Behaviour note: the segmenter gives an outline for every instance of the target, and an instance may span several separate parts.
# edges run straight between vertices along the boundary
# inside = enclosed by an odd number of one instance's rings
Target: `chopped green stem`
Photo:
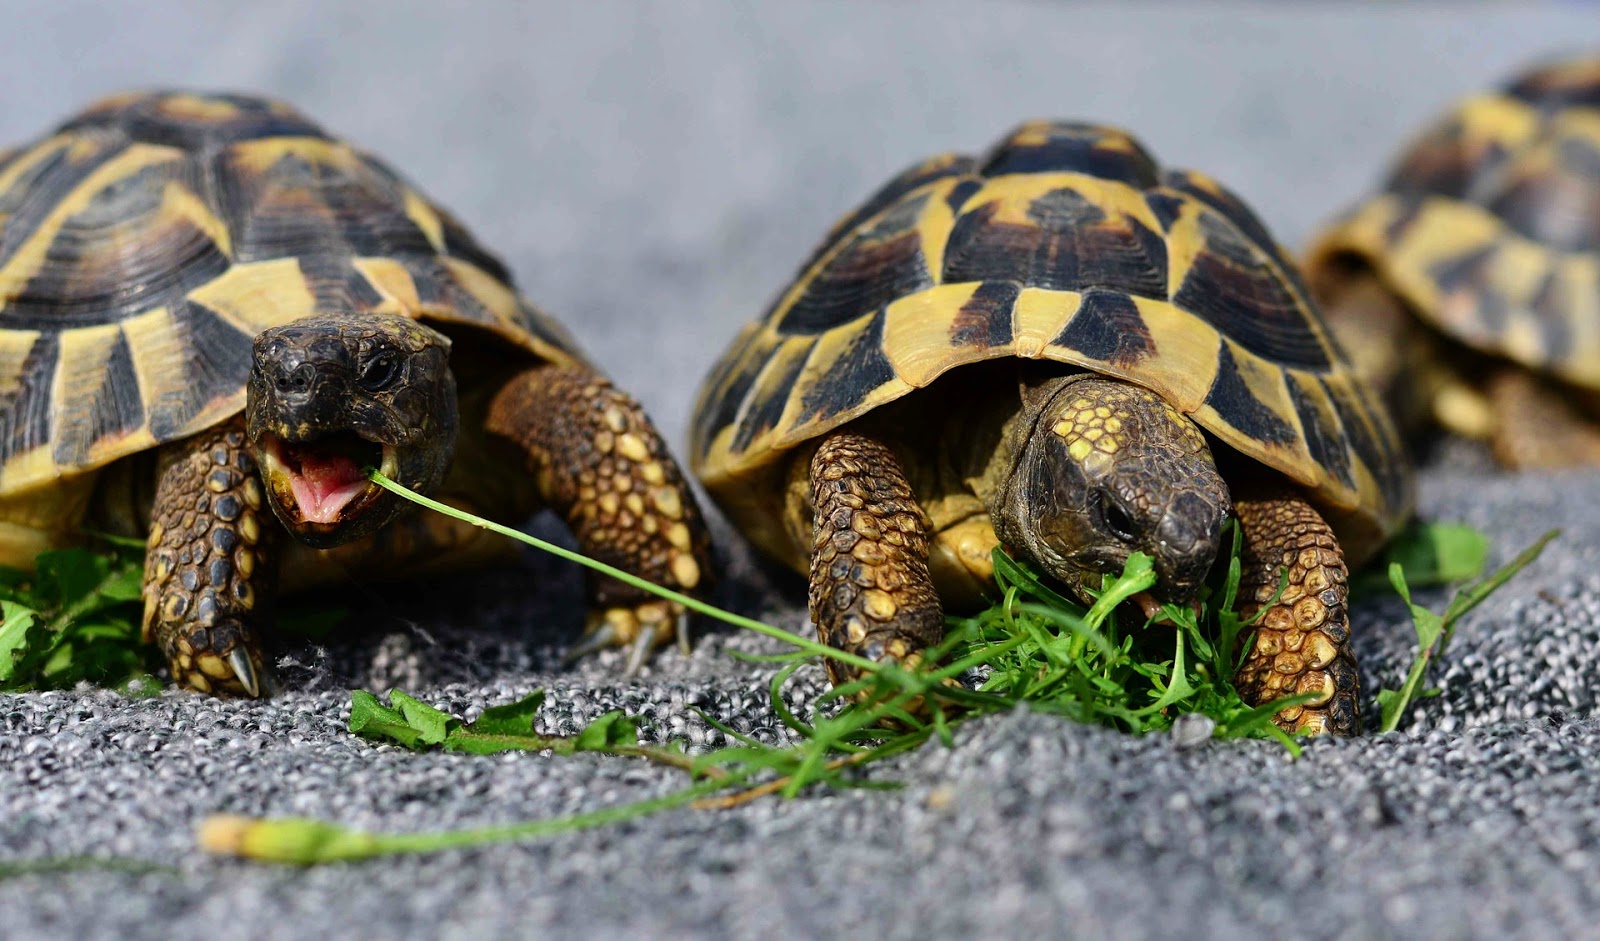
[[[373,833],[306,818],[246,818],[222,815],[204,820],[199,831],[200,846],[210,852],[267,862],[300,865],[367,859],[387,855],[427,853],[450,849],[539,838],[582,829],[619,823],[689,804],[720,789],[744,780],[749,775],[735,772],[725,781],[710,781],[650,799],[589,812],[543,820],[449,831],[413,833]]]
[[[388,478],[376,470],[370,470],[369,477],[378,485],[420,505],[468,523],[508,537],[586,567],[715,619],[777,639],[813,654],[827,657],[869,672],[878,672],[883,666],[875,661],[851,654],[790,632],[724,610],[689,596],[654,584],[628,572],[509,527],[485,520],[419,494]]]

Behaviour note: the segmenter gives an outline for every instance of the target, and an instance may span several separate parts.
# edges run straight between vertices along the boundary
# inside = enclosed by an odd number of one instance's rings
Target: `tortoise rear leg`
[[[711,573],[710,540],[692,492],[640,404],[586,367],[546,365],[518,373],[504,385],[489,407],[487,430],[512,442],[521,453],[543,499],[566,519],[583,553],[668,588],[697,593],[707,588]],[[586,638],[573,653],[574,657],[608,645],[631,645],[627,671],[634,673],[653,647],[677,638],[687,648],[686,616],[681,607],[615,580],[591,573],[587,583],[593,609]]]
[[[242,418],[162,448],[148,538],[143,588],[143,637],[157,644],[168,658],[175,685],[222,695],[260,696],[270,679],[252,629],[252,619],[276,589],[272,538],[277,526],[261,512],[264,496],[254,460],[248,451]]]
[[[1491,378],[1487,391],[1495,416],[1491,445],[1496,458],[1504,466],[1514,469],[1547,469],[1600,466],[1600,427],[1555,386],[1521,369],[1502,369]]]
[[[1244,531],[1239,613],[1248,620],[1271,602],[1256,623],[1254,648],[1234,679],[1244,699],[1255,705],[1298,693],[1314,693],[1312,701],[1280,711],[1274,721],[1288,732],[1354,734],[1359,730],[1359,676],[1349,643],[1347,570],[1342,552],[1330,527],[1306,501],[1285,491],[1270,491],[1235,500],[1235,514]],[[1285,570],[1289,574],[1283,591],[1273,603]]]
[[[809,606],[821,640],[828,645],[878,662],[891,661],[914,667],[924,650],[943,637],[943,613],[929,573],[929,539],[926,519],[896,458],[885,444],[861,435],[841,432],[825,439],[811,458],[809,481],[815,525],[809,576]],[[825,664],[835,686],[858,679],[860,670],[830,659]]]

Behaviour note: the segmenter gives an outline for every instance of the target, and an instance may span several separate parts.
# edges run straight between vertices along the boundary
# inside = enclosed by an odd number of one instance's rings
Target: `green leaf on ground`
[[[1408,575],[1400,562],[1391,563],[1387,571],[1393,587],[1409,607],[1418,644],[1417,653],[1400,688],[1380,690],[1377,695],[1380,712],[1380,732],[1390,732],[1396,730],[1405,711],[1414,700],[1439,694],[1437,690],[1423,690],[1422,683],[1429,665],[1444,653],[1460,619],[1484,601],[1488,596],[1537,559],[1547,545],[1560,534],[1558,529],[1546,533],[1508,563],[1490,575],[1466,586],[1456,593],[1441,615],[1413,602]]]

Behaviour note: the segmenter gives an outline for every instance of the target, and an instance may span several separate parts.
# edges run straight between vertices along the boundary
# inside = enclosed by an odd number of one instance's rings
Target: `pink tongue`
[[[368,481],[354,461],[347,457],[339,455],[324,457],[304,452],[301,457],[301,473],[290,475],[291,489],[303,517],[307,522],[334,523],[343,508],[366,488]]]

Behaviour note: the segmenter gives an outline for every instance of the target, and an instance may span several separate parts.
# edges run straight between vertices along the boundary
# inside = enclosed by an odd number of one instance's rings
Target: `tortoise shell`
[[[784,452],[927,385],[955,367],[1004,356],[1050,360],[1138,383],[1162,395],[1226,445],[1306,487],[1357,558],[1379,543],[1410,507],[1408,476],[1394,431],[1338,351],[1289,258],[1243,202],[1206,175],[1160,169],[1134,137],[1113,128],[1037,121],[1021,126],[982,158],[941,155],[904,171],[838,224],[760,321],[746,327],[710,374],[700,393],[690,440],[693,466],[713,495],[757,543],[784,556],[784,537],[775,530],[782,484],[774,478]]]
[[[1469,97],[1427,131],[1402,156],[1380,194],[1343,217],[1318,239],[1307,256],[1310,267],[1320,269],[1336,256],[1355,256],[1368,265],[1424,320],[1467,345],[1555,375],[1583,388],[1600,389],[1600,56],[1548,64],[1518,77],[1498,92]]]
[[[470,326],[532,356],[560,363],[579,358],[564,331],[515,292],[505,268],[456,222],[375,158],[337,140],[281,102],[238,96],[142,92],[103,99],[38,142],[0,155],[0,496],[8,496],[84,472],[163,442],[185,437],[244,409],[252,340],[261,330],[328,309],[397,313],[446,325]]]

